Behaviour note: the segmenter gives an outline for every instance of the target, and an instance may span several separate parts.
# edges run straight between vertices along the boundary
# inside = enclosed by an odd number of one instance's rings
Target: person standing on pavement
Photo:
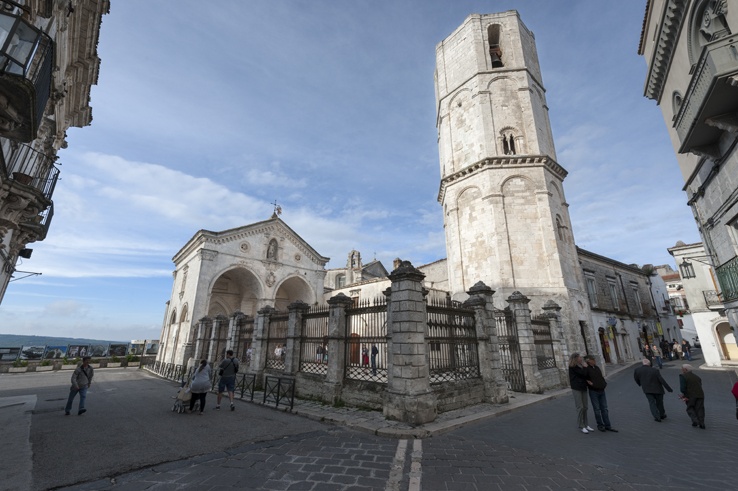
[[[681,373],[679,376],[681,397],[686,403],[686,411],[692,421],[692,427],[698,426],[702,429],[705,429],[704,393],[702,387],[702,382],[700,377],[693,373],[693,367],[689,364],[684,364],[681,368]]]
[[[675,358],[679,360],[683,359],[682,352],[682,346],[678,341],[674,340],[673,347],[673,349],[675,353]]]
[[[220,377],[218,387],[218,391],[216,409],[219,411],[223,392],[227,390],[230,401],[230,407],[231,411],[235,411],[234,398],[236,376],[239,366],[239,361],[234,356],[233,350],[228,350],[226,353],[226,358],[219,364],[219,373]]]
[[[682,351],[684,355],[688,360],[688,361],[692,361],[691,354],[691,347],[688,341],[684,340],[682,340]]]
[[[578,353],[572,353],[569,360],[569,372],[570,384],[575,403],[575,407],[577,411],[577,420],[580,431],[585,434],[595,430],[588,425],[587,417],[588,413],[587,393],[590,382],[587,378],[586,365],[583,360],[582,356]]]
[[[668,384],[662,377],[661,372],[650,366],[650,361],[644,358],[642,361],[642,366],[638,368],[634,371],[634,380],[642,389],[649,403],[649,407],[655,421],[660,422],[667,417],[663,404],[664,388],[669,392],[674,392]]]
[[[647,358],[652,364],[653,358],[653,353],[649,345],[649,344],[646,343],[643,347],[642,352],[644,357]]]
[[[192,378],[190,389],[192,396],[190,400],[189,410],[190,414],[193,411],[196,400],[200,402],[199,409],[199,414],[202,415],[204,410],[207,393],[211,386],[211,369],[207,361],[208,360],[201,360],[199,367],[195,371]]]
[[[94,374],[94,369],[89,365],[90,357],[85,355],[82,359],[82,364],[75,369],[71,378],[71,386],[70,391],[65,409],[65,415],[70,415],[74,399],[79,392],[80,398],[78,408],[78,415],[82,415],[86,412],[85,403],[88,389],[91,385]]]
[[[664,360],[671,360],[671,347],[670,343],[666,340],[662,338],[660,345],[662,353],[662,356]]]
[[[662,354],[662,352],[658,345],[654,343],[652,347],[652,350],[654,358],[659,368],[659,369],[663,369]]]
[[[589,397],[591,401],[597,424],[597,430],[604,431],[618,432],[612,427],[610,422],[605,388],[607,384],[601,370],[596,364],[596,358],[592,355],[586,355],[584,358],[587,365],[586,369],[587,379],[591,382],[588,386]]]
[[[376,364],[379,351],[376,345],[372,345],[371,350],[371,362],[372,374],[375,375],[377,374],[377,366]]]

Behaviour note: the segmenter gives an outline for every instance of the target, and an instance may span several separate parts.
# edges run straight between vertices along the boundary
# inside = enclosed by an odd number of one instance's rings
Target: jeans
[[[661,370],[663,368],[662,357],[660,356],[655,356],[656,362],[658,365]]]
[[[649,403],[649,408],[655,420],[660,420],[666,417],[666,415],[663,403],[664,394],[645,393]]]
[[[70,388],[70,391],[67,403],[65,409],[66,414],[71,412],[74,399],[79,392],[80,397],[78,409],[81,410],[85,409],[85,403],[88,387],[84,386],[77,389],[73,388],[75,387]]]
[[[609,419],[609,415],[606,395],[605,391],[589,390],[589,395],[592,405],[598,429],[604,428],[608,429],[612,427]]]
[[[577,412],[577,420],[579,428],[584,428],[588,426],[588,422],[587,415],[588,411],[587,396],[587,390],[582,391],[578,390],[572,389],[572,393],[575,401],[575,405]]]

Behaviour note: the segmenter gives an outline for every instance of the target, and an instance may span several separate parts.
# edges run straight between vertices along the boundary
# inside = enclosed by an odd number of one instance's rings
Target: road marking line
[[[413,451],[411,455],[411,467],[409,481],[408,491],[420,491],[421,487],[422,469],[422,440],[418,439],[413,442]]]
[[[407,440],[399,440],[395,456],[391,466],[391,472],[384,491],[399,491],[400,483],[402,479],[405,461],[405,457],[407,446]]]

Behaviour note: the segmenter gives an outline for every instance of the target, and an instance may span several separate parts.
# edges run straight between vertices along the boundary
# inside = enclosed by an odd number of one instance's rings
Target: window
[[[585,279],[587,288],[587,292],[589,297],[591,307],[598,307],[596,292],[596,285],[594,275],[595,274],[591,273],[585,272]]]
[[[492,68],[499,68],[504,66],[502,59],[503,54],[500,45],[500,31],[501,26],[498,24],[488,26],[488,39],[490,60]]]
[[[643,314],[643,308],[639,291],[639,286],[635,283],[631,283],[631,288],[633,292],[637,310],[640,316]]]
[[[620,310],[620,304],[617,287],[616,279],[608,277],[607,279],[610,295],[613,305],[614,310]]]
[[[516,155],[515,140],[514,136],[510,133],[504,133],[503,136],[503,151],[505,155]]]
[[[336,288],[341,288],[345,287],[346,281],[346,277],[344,274],[340,274],[336,276],[336,280],[335,282]]]

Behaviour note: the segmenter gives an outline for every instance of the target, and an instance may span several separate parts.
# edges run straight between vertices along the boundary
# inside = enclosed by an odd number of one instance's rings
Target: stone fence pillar
[[[326,301],[329,305],[328,346],[328,360],[327,371],[323,386],[322,400],[330,404],[335,404],[340,400],[345,372],[345,347],[347,327],[347,318],[346,311],[352,304],[352,300],[342,292]]]
[[[552,300],[548,300],[542,308],[548,318],[555,360],[559,372],[559,376],[562,386],[569,386],[568,367],[568,358],[569,354],[567,345],[565,341],[564,332],[560,314],[561,308],[557,303]]]
[[[236,357],[239,356],[238,352],[238,348],[237,344],[239,339],[239,321],[244,315],[241,311],[236,311],[229,317],[228,331],[225,349],[226,351],[230,350],[234,351]]]
[[[478,342],[478,356],[480,372],[484,385],[484,398],[486,402],[501,404],[509,402],[509,398],[506,381],[502,372],[497,331],[494,319],[492,298],[494,291],[483,283],[479,281],[467,292],[471,297],[464,303],[464,307],[473,309],[475,314],[476,335]]]
[[[271,306],[266,306],[257,312],[257,316],[255,320],[252,349],[252,358],[247,373],[256,374],[256,382],[257,388],[263,387],[263,376],[266,364],[268,343],[267,338],[271,314],[275,311]]]
[[[388,384],[384,396],[384,408],[383,413],[386,418],[413,424],[423,424],[435,420],[437,416],[437,400],[430,387],[429,362],[425,337],[427,329],[427,316],[422,281],[425,276],[408,261],[402,261],[399,267],[389,275],[391,282],[391,313],[388,317]]]
[[[301,340],[303,316],[311,307],[307,304],[299,300],[292,303],[288,306],[289,313],[287,334],[285,363],[284,374],[290,376],[295,376],[299,369],[301,353]]]
[[[538,364],[533,331],[531,321],[530,311],[528,307],[530,300],[524,295],[516,290],[507,300],[515,320],[520,349],[527,393],[542,393],[542,377],[538,368]]]
[[[211,333],[210,342],[208,353],[208,361],[213,362],[219,361],[223,357],[223,347],[225,343],[225,338],[228,322],[228,318],[223,315],[219,315],[215,317]]]

